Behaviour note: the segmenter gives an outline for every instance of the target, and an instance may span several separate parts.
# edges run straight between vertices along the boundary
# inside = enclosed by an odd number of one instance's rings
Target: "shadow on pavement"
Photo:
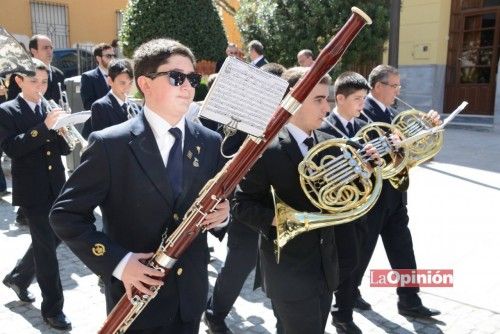
[[[414,332],[408,330],[396,323],[391,321],[375,311],[371,310],[372,311],[363,311],[357,312],[375,325],[387,333],[409,334],[414,333],[430,334],[431,333],[444,333],[437,325],[447,325],[441,321],[434,318],[423,319],[419,319],[408,317],[404,317],[407,321],[411,323],[414,329]]]
[[[25,303],[18,301],[14,301],[4,304],[11,312],[16,313],[23,318],[26,322],[30,323],[32,327],[40,332],[45,334],[52,333],[70,333],[70,331],[66,331],[58,330],[53,329],[44,323],[41,315],[40,310],[31,304]]]

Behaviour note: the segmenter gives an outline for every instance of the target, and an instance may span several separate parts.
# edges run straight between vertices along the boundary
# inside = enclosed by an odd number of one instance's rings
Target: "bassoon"
[[[169,235],[164,235],[161,243],[151,259],[146,262],[149,267],[164,271],[164,281],[175,263],[203,229],[201,224],[206,216],[222,201],[230,195],[240,181],[260,157],[270,142],[293,114],[300,108],[304,100],[322,77],[336,64],[347,48],[365,24],[371,24],[371,18],[358,8],[351,7],[352,15],[344,25],[321,52],[313,65],[303,78],[283,100],[274,113],[264,132],[263,136],[258,138],[251,137],[247,138],[235,156],[227,162],[220,172],[206,184],[195,201],[186,213],[180,225]],[[131,301],[124,294],[109,314],[98,334],[109,334],[124,333],[145,307],[157,294],[160,287],[156,286],[151,286],[152,295],[146,295],[133,288]]]

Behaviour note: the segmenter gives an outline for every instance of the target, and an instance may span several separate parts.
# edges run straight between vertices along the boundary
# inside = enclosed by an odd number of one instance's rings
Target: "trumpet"
[[[71,151],[73,151],[76,147],[79,143],[84,150],[88,145],[87,141],[83,138],[79,132],[74,126],[75,125],[71,124],[61,128],[56,129],[59,135],[63,137]],[[69,108],[69,104],[66,103],[66,109],[60,106],[53,100],[48,100],[40,93],[41,100],[45,107],[48,112],[49,112],[55,109],[62,109],[68,112],[72,112]]]

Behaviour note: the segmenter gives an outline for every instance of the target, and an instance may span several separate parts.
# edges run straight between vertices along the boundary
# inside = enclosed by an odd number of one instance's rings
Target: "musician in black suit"
[[[153,293],[143,285],[163,285],[158,294],[137,318],[126,333],[197,333],[208,292],[208,274],[207,267],[209,256],[206,233],[199,234],[183,255],[175,261],[164,285],[161,280],[163,273],[142,264],[140,260],[150,258],[159,245],[164,231],[170,236],[181,222],[182,218],[208,180],[214,177],[224,162],[219,152],[221,139],[218,134],[186,119],[185,114],[194,97],[195,89],[200,83],[201,76],[194,72],[195,59],[190,49],[175,41],[157,38],[138,47],[134,55],[134,69],[136,84],[145,97],[145,106],[142,114],[125,122],[91,134],[90,143],[82,158],[82,162],[70,177],[51,210],[51,223],[56,233],[89,268],[101,277],[105,285],[106,304],[108,313],[125,292],[130,299],[132,286],[149,296]],[[229,209],[228,201],[222,201],[201,225],[210,230],[218,227],[227,220]],[[96,230],[92,213],[96,206],[100,206],[103,216],[103,231]],[[219,237],[224,233],[223,229],[215,232]]]
[[[362,217],[351,223],[335,226],[335,238],[338,250],[339,272],[339,286],[335,294],[336,301],[332,313],[332,323],[337,328],[339,333],[362,333],[353,321],[353,310],[357,296],[357,289],[355,271],[359,264],[362,240],[366,227],[366,218]],[[369,91],[369,85],[365,78],[356,72],[344,72],[338,76],[334,84],[335,107],[323,124],[320,130],[339,138],[353,138],[359,129],[367,123],[357,118],[363,109],[364,100]]]
[[[332,294],[338,284],[338,267],[335,240],[333,228],[328,227],[301,234],[290,241],[282,250],[279,264],[277,264],[274,250],[275,228],[276,221],[271,191],[271,186],[276,190],[276,195],[293,208],[300,211],[315,212],[319,211],[309,201],[300,186],[297,167],[310,147],[329,136],[316,130],[329,109],[327,100],[330,78],[326,75],[313,89],[298,111],[292,116],[288,124],[281,131],[237,188],[234,201],[234,215],[237,220],[248,225],[260,233],[259,240],[259,257],[256,279],[261,279],[263,289],[272,302],[273,309],[278,320],[278,333],[323,333],[331,304]],[[306,72],[306,68],[291,68],[282,75],[293,86]]]
[[[251,61],[251,64],[259,68],[268,63],[268,60],[265,58],[264,53],[264,48],[261,42],[257,40],[252,40],[252,41],[248,43],[248,50]]]
[[[248,226],[236,220],[232,217],[227,229],[227,245],[228,249],[224,264],[220,272],[214,285],[213,293],[210,297],[207,303],[207,307],[203,319],[209,330],[213,334],[224,334],[231,333],[225,322],[226,318],[239,295],[244,284],[247,278],[256,265],[258,244],[258,234]],[[237,131],[234,135],[226,139],[223,149],[224,154],[229,156],[237,152],[246,138],[246,133]],[[261,68],[262,70],[280,77],[286,69],[282,65],[274,63],[268,63]],[[217,131],[223,135],[223,125],[207,119],[201,119],[204,125]]]
[[[110,61],[116,57],[113,47],[110,45],[105,43],[101,43],[93,48],[93,54],[97,61],[98,65],[95,69],[87,71],[81,75],[81,85],[80,92],[83,104],[84,110],[90,110],[93,103],[98,99],[104,96],[109,92],[110,88],[107,81],[108,73],[108,68]],[[82,131],[82,136],[87,139],[91,131],[91,122],[89,118],[84,124]]]
[[[128,100],[127,96],[132,85],[133,75],[133,71],[131,63],[125,59],[115,59],[110,62],[108,70],[108,76],[107,80],[111,88],[107,94],[92,104],[91,111],[92,111],[91,120],[92,131],[97,131],[123,122],[135,116],[140,111],[140,107]]]
[[[384,180],[382,192],[377,202],[373,208],[367,215],[367,234],[363,244],[360,263],[357,274],[357,285],[359,286],[375,248],[379,235],[381,236],[388,259],[392,269],[416,269],[416,263],[411,235],[408,225],[409,219],[407,211],[407,193],[394,189],[388,180]],[[367,121],[391,123],[397,113],[395,109],[391,108],[401,88],[399,71],[395,68],[387,65],[379,65],[372,70],[369,76],[369,83],[372,89],[365,102],[364,106],[365,120]],[[399,313],[406,316],[421,317],[431,317],[441,313],[437,310],[424,307],[418,293],[420,288],[408,287],[397,287],[399,300],[397,305]],[[429,111],[428,116],[435,124],[439,124],[439,115],[434,111]]]
[[[0,137],[1,147],[12,160],[13,193],[12,200],[13,205],[22,206],[27,217],[31,234],[32,243],[25,255],[12,271],[4,278],[3,283],[14,290],[20,299],[26,302],[33,302],[34,298],[27,289],[33,278],[33,258],[35,266],[36,276],[43,297],[41,311],[43,318],[50,326],[59,329],[70,329],[71,325],[62,311],[64,301],[55,249],[60,242],[53,232],[49,224],[48,216],[51,205],[65,182],[65,174],[60,155],[68,155],[70,151],[64,139],[51,129],[63,110],[48,111],[41,105],[40,96],[47,89],[48,71],[47,66],[37,59],[32,59],[36,67],[36,76],[18,75],[15,79],[22,92],[14,100],[3,103],[0,107]]]
[[[49,69],[49,76],[48,87],[44,95],[47,100],[53,100],[57,103],[59,103],[60,97],[59,84],[61,84],[61,89],[65,90],[64,79],[64,75],[62,71],[56,67],[51,65],[53,57],[53,46],[52,42],[48,36],[39,34],[32,36],[29,42],[29,50],[32,56],[42,61]],[[7,95],[9,100],[15,99],[20,92],[20,88],[17,84],[15,78],[16,74],[13,74],[9,82],[8,93]]]

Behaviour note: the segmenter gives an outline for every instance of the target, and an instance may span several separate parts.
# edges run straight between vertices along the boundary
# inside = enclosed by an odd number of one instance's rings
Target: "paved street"
[[[433,161],[411,171],[411,186],[409,192],[409,205],[410,223],[418,265],[422,269],[454,269],[454,288],[422,288],[421,296],[426,306],[441,310],[442,314],[434,319],[425,321],[405,318],[397,314],[396,304],[397,300],[394,288],[370,288],[367,274],[362,291],[364,298],[372,304],[374,310],[355,314],[355,321],[364,333],[500,333],[500,267],[498,263],[500,229],[497,205],[500,205],[500,130],[480,131],[453,128],[447,130],[443,149]],[[97,284],[97,279],[63,244],[59,250],[61,274],[66,300],[64,311],[72,322],[74,328],[70,333],[95,333],[104,320],[104,299]],[[269,301],[260,290],[252,291],[253,277],[249,277],[228,319],[229,326],[236,333],[274,333],[274,320]],[[0,333],[61,333],[48,328],[43,322],[40,315],[40,291],[34,283],[29,289],[38,297],[34,304],[25,304],[17,301],[15,294],[4,286],[0,285]],[[0,202],[0,279],[4,276],[21,256],[29,244],[30,238],[27,228],[18,226],[14,223],[15,213],[10,204],[11,196],[4,196]],[[211,239],[211,243],[215,248],[215,261],[210,264],[210,282],[212,287],[225,256],[225,245]],[[389,269],[381,242],[370,265],[371,269]],[[337,333],[329,321],[326,333]],[[206,333],[206,327],[202,324],[200,333]]]

